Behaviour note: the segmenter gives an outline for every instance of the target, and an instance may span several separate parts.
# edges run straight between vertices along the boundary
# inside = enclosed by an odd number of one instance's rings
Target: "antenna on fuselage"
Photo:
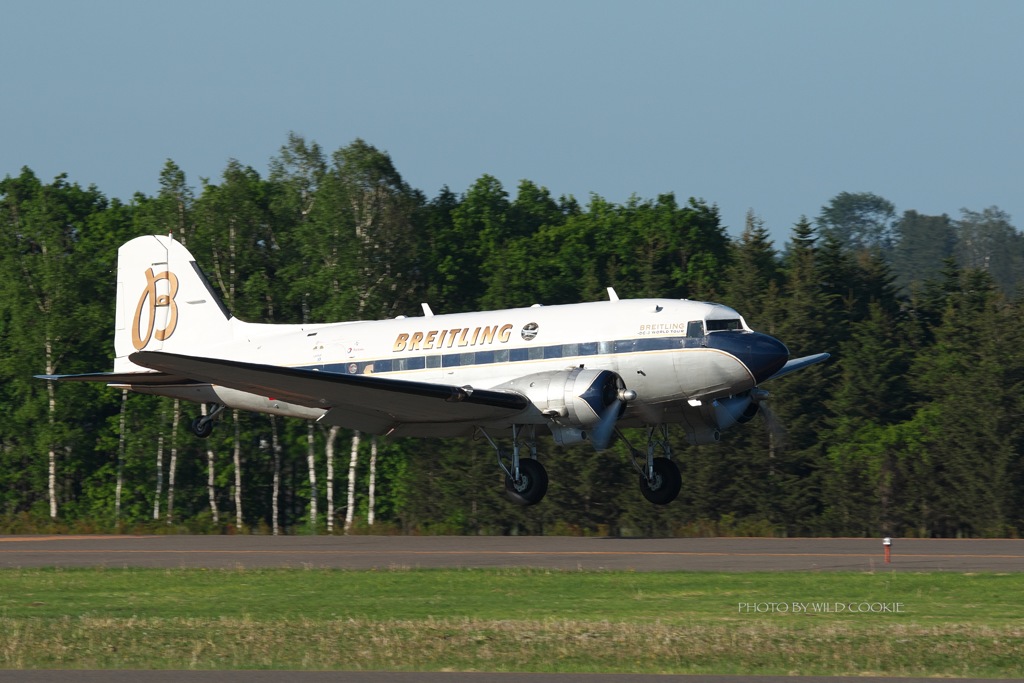
[[[431,309],[428,303],[424,302],[421,305],[425,317],[430,317],[435,316]]]
[[[620,300],[618,296],[613,287],[607,287],[607,291],[609,296],[609,300],[613,302]]]

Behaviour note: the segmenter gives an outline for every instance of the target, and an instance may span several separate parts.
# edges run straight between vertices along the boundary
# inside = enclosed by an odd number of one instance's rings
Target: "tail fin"
[[[128,360],[128,355],[141,350],[161,350],[194,355],[204,346],[227,340],[231,333],[230,315],[185,247],[170,237],[150,235],[136,238],[122,245],[118,250],[117,288],[115,318],[115,372],[146,371]]]

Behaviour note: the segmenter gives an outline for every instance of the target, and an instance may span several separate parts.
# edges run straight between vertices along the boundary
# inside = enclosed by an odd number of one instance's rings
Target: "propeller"
[[[767,404],[762,402],[759,407],[759,411],[764,421],[773,449],[782,449],[786,447],[788,439],[788,434],[785,427],[771,408]]]
[[[602,412],[598,422],[591,431],[590,438],[596,450],[600,451],[605,450],[610,446],[614,432],[616,422],[621,417],[625,410],[626,404],[636,398],[636,392],[626,389],[621,377],[616,374],[605,388],[606,394],[614,393]]]
[[[770,396],[769,392],[756,386],[751,392],[751,406],[755,409],[744,414],[750,416],[739,421],[744,422],[749,421],[754,415],[758,414],[762,416],[773,449],[780,449],[785,448],[788,438],[788,433],[781,421],[768,404],[767,400]]]

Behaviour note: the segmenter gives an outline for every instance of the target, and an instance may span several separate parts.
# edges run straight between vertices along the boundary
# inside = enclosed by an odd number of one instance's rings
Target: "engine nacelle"
[[[620,401],[620,393],[626,388],[619,374],[606,370],[597,370],[578,367],[568,370],[543,372],[515,379],[496,388],[516,391],[526,396],[543,415],[555,424],[551,426],[553,432],[561,428],[556,440],[561,437],[566,444],[586,439],[585,429],[597,424],[606,410]]]
[[[746,394],[719,399],[704,404],[701,411],[704,418],[709,424],[716,425],[719,430],[725,430],[738,423],[743,424],[750,421],[756,414],[758,410],[758,405],[752,398],[750,394]]]
[[[743,394],[712,400],[692,401],[683,410],[682,426],[691,445],[700,445],[718,442],[721,437],[721,432],[735,425],[748,422],[757,414],[759,407],[751,392],[747,392]]]

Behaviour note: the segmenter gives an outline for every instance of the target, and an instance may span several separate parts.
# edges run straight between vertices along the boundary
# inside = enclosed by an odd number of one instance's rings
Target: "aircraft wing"
[[[779,370],[765,381],[777,379],[783,376],[817,363],[827,360],[831,356],[827,352],[790,360]]]
[[[61,375],[34,375],[35,378],[43,380],[67,382],[101,382],[113,385],[141,385],[162,386],[196,384],[195,380],[185,377],[158,372],[96,372],[92,373]]]
[[[135,364],[175,376],[180,376],[295,404],[328,410],[323,420],[328,423],[375,433],[385,433],[407,424],[456,423],[478,424],[507,418],[520,413],[532,404],[521,394],[402,380],[370,375],[346,375],[312,370],[157,352],[142,351],[132,354],[129,359]]]

